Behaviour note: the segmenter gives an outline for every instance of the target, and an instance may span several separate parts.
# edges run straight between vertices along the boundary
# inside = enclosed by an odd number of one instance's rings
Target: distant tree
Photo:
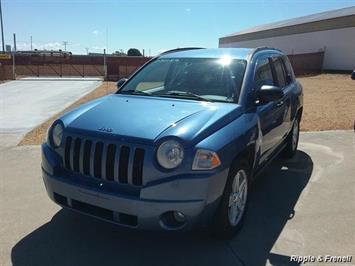
[[[127,53],[128,56],[142,56],[141,52],[137,49],[135,48],[130,48]]]
[[[119,49],[119,50],[114,52],[113,55],[118,56],[127,56],[127,55],[124,51],[123,49]]]

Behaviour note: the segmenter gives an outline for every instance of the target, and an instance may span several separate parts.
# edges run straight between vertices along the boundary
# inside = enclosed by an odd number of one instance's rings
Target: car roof
[[[247,60],[249,55],[256,49],[250,48],[215,48],[213,49],[191,49],[179,51],[166,52],[159,56],[159,58],[219,58],[225,56],[229,56],[234,59],[242,59]]]

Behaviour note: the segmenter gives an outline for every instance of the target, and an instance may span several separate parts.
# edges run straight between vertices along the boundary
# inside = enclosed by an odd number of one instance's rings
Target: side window
[[[287,83],[289,84],[294,82],[295,78],[292,66],[290,62],[290,61],[287,56],[284,56],[283,59],[286,69],[288,79],[287,77]]]
[[[256,64],[256,69],[254,79],[254,85],[255,83],[254,89],[258,89],[263,85],[274,85],[271,67],[269,62],[268,58],[261,58],[263,59],[259,59]]]
[[[277,85],[282,88],[282,87],[286,86],[286,78],[284,66],[283,62],[281,58],[282,57],[276,57],[271,60],[273,60],[273,64],[274,66],[275,72],[277,79]]]

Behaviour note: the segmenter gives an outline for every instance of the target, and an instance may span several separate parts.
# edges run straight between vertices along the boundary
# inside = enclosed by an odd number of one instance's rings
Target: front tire
[[[240,230],[243,224],[246,211],[248,203],[249,181],[249,177],[248,172],[246,167],[234,166],[230,171],[221,201],[220,205],[216,213],[214,218],[213,229],[214,236],[218,238],[229,239],[235,236]]]

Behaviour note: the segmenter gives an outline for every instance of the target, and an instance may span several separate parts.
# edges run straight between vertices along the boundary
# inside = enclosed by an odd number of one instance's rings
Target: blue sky
[[[145,49],[146,55],[154,55],[166,49],[187,46],[217,47],[219,37],[250,27],[276,21],[349,6],[355,6],[355,0],[351,1],[338,0],[288,1],[197,1],[173,0],[137,1],[133,0],[127,1],[51,0],[2,0],[5,40],[5,44],[13,44],[12,34],[16,32],[18,49],[30,49],[30,36],[33,35],[33,48],[44,49],[64,49],[63,41],[68,41],[67,50],[84,55],[87,47],[90,52],[101,52],[106,46],[109,53],[121,49],[126,50],[131,47]]]

